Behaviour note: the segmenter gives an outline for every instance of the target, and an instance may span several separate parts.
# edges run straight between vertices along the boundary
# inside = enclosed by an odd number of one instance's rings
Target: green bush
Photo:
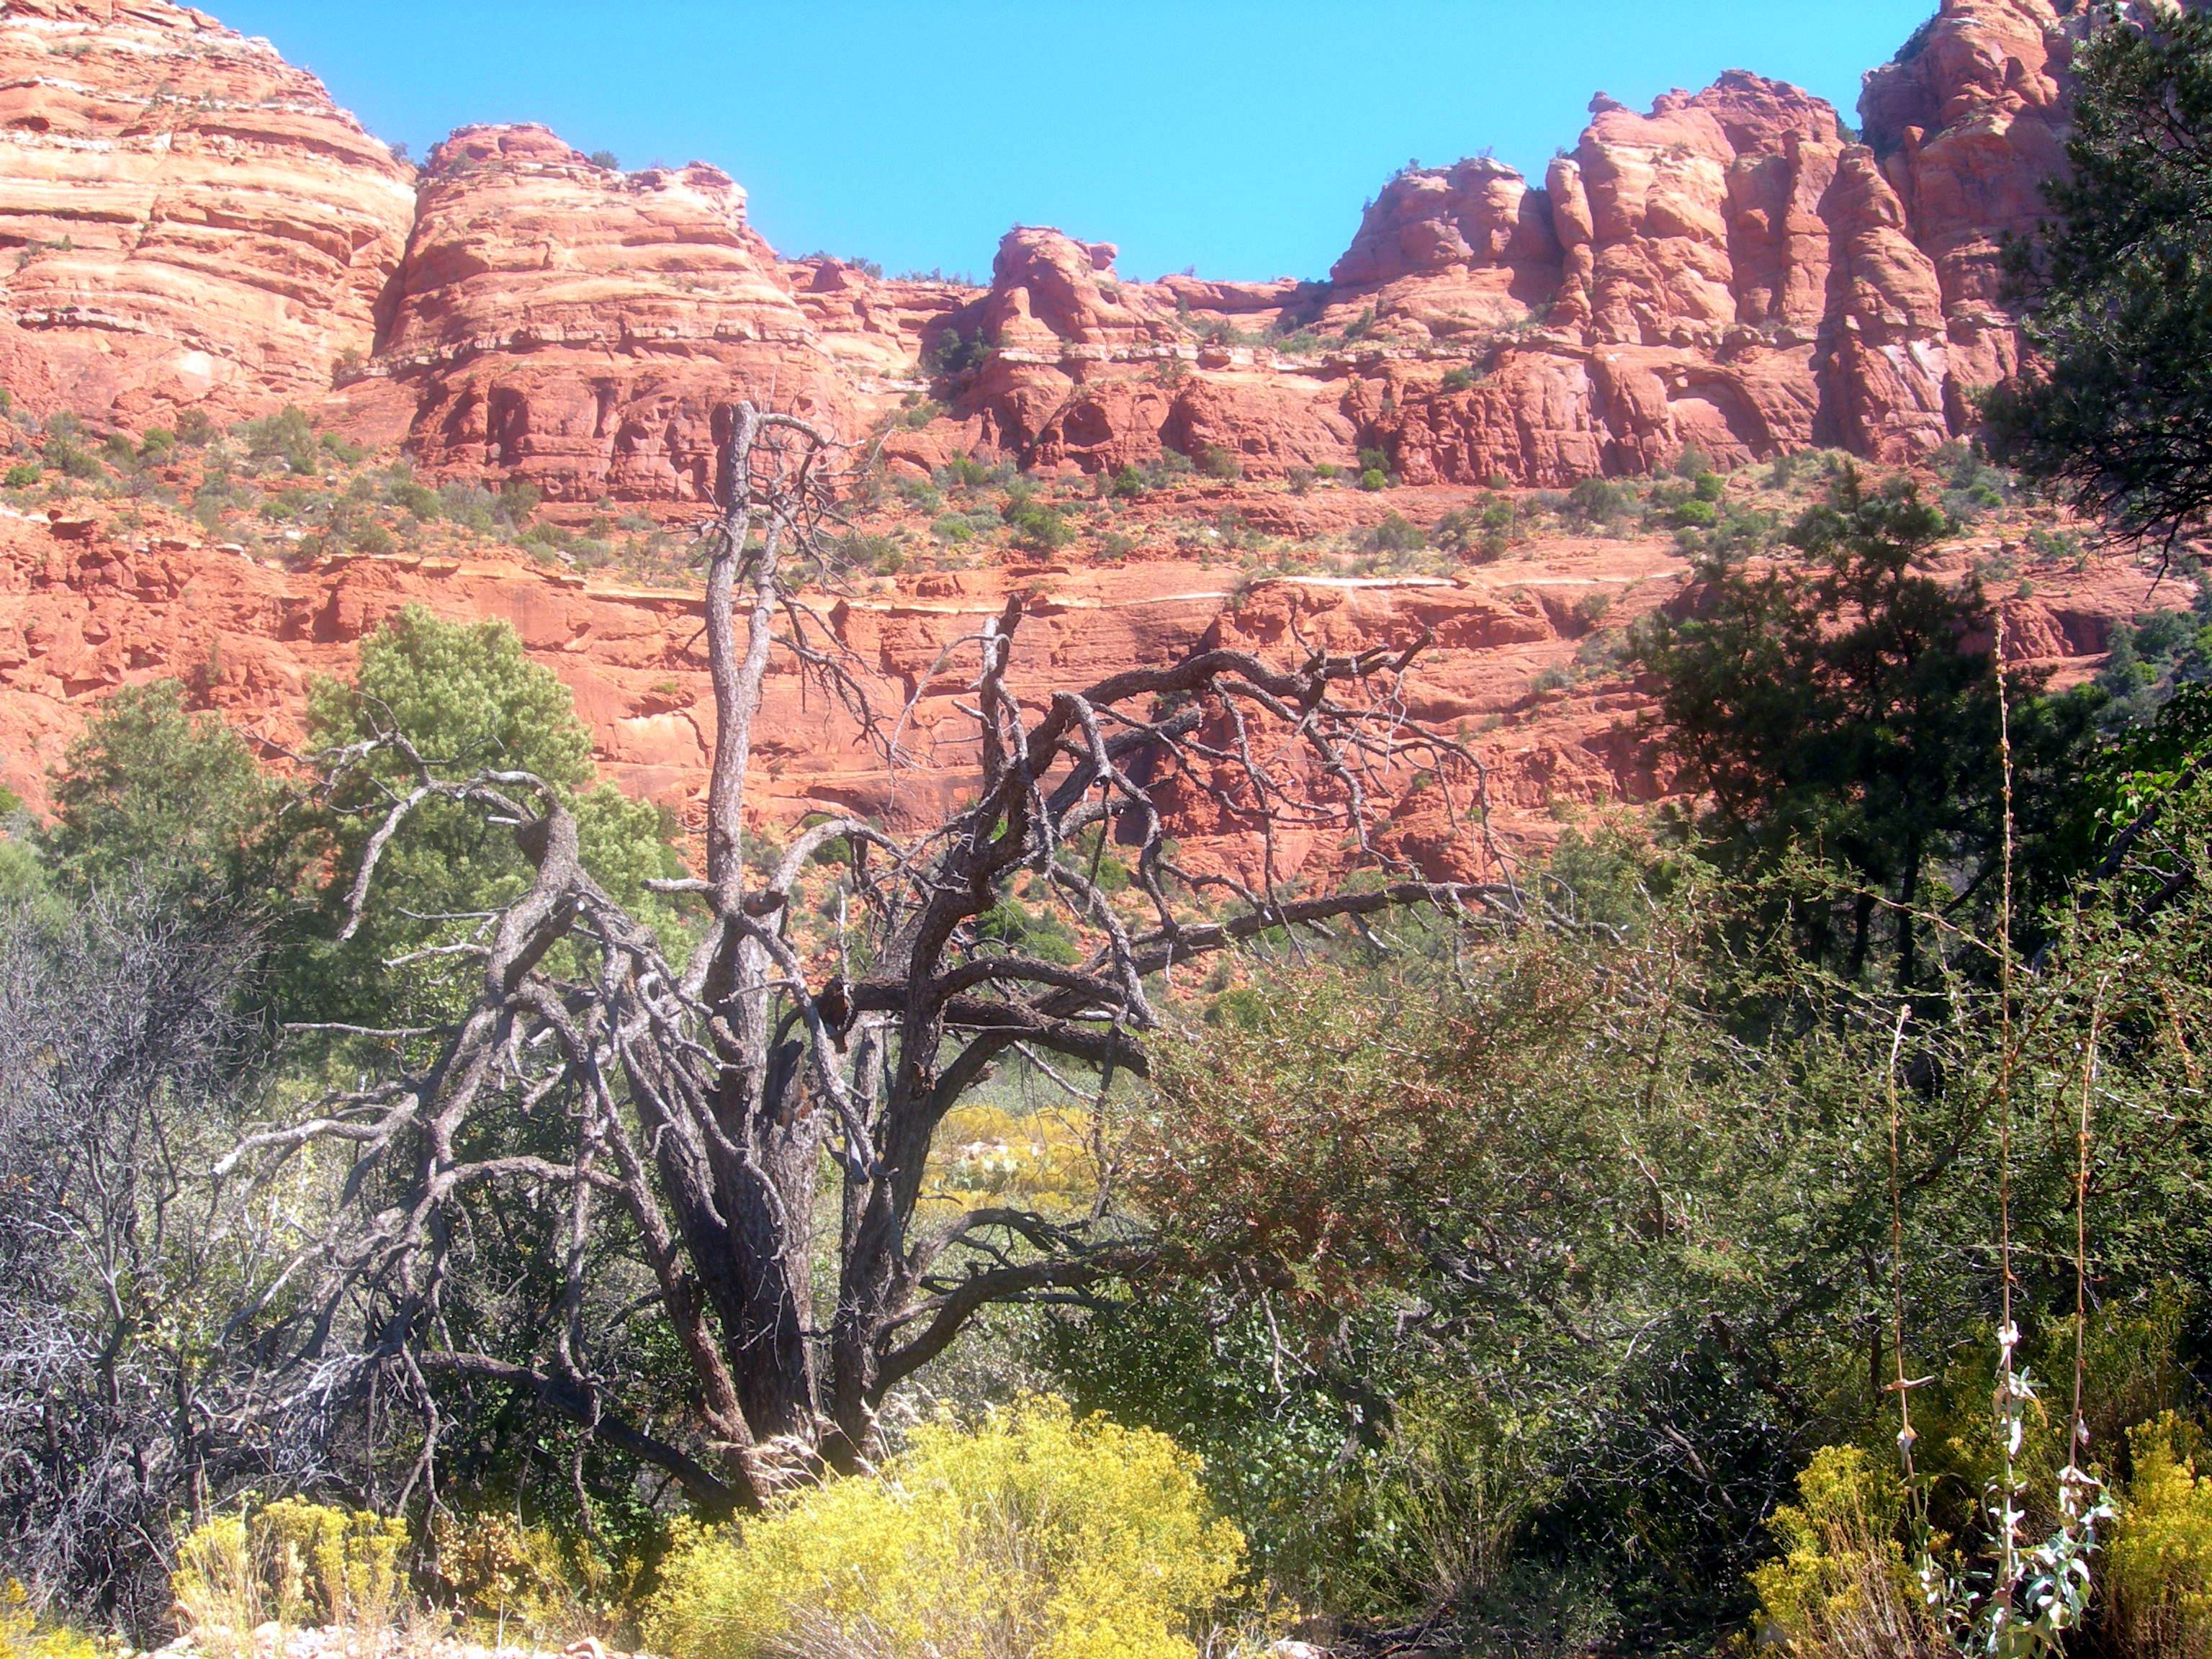
[[[1448,393],[1462,392],[1471,389],[1474,384],[1474,376],[1471,370],[1464,367],[1449,369],[1442,379],[1442,389]]]
[[[21,462],[9,466],[0,480],[8,489],[21,489],[34,485],[42,475],[42,467],[37,462]]]
[[[1194,1459],[1163,1434],[1075,1416],[1060,1400],[1028,1398],[969,1431],[944,1423],[917,1431],[912,1448],[869,1475],[848,1478],[804,1492],[736,1531],[681,1528],[644,1624],[653,1650],[681,1659],[760,1659],[790,1654],[848,1655],[854,1659],[1196,1659],[1243,1570],[1244,1543],[1236,1527],[1212,1516]]]
[[[251,459],[265,466],[281,462],[287,470],[300,475],[312,474],[320,468],[320,445],[311,422],[302,410],[289,405],[277,413],[244,423],[238,430]]]
[[[1206,477],[1224,482],[1233,482],[1243,478],[1242,462],[1234,453],[1218,446],[1206,446],[1197,459],[1197,469]]]
[[[1367,538],[1370,547],[1378,552],[1399,553],[1414,550],[1425,545],[1427,537],[1418,525],[1393,511],[1369,532]]]
[[[1377,492],[1389,488],[1391,481],[1388,474],[1381,469],[1369,468],[1362,472],[1359,482],[1361,489],[1370,492]]]
[[[43,450],[44,462],[70,478],[88,482],[103,479],[106,475],[106,469],[96,455],[76,444],[65,434],[54,433],[49,435]]]

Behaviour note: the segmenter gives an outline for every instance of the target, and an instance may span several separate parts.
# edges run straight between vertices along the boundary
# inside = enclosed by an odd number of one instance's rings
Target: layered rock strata
[[[1006,237],[986,287],[890,279],[840,260],[782,261],[748,222],[743,189],[706,165],[625,173],[592,163],[542,127],[468,127],[437,149],[418,179],[270,48],[161,0],[9,0],[0,15],[0,240],[17,265],[0,276],[0,373],[34,412],[66,408],[131,427],[197,404],[225,418],[315,398],[360,437],[400,443],[440,473],[528,480],[557,504],[681,506],[703,491],[714,405],[740,392],[884,438],[890,462],[921,469],[967,452],[1095,472],[1176,453],[1259,480],[1382,451],[1407,480],[1552,486],[1669,465],[1692,446],[1727,464],[1824,444],[1887,461],[1921,455],[1969,426],[1974,393],[2018,365],[1997,250],[2038,218],[2041,182],[2063,163],[2069,55],[2087,15],[2070,0],[1954,0],[1866,85],[1863,143],[1818,99],[1741,71],[1636,112],[1601,95],[1586,132],[1538,185],[1486,158],[1389,180],[1325,283],[1124,279],[1111,246],[1026,227]]]
[[[319,81],[287,64],[267,42],[240,38],[203,13],[153,0],[8,0],[0,11],[0,380],[15,401],[38,415],[66,410],[137,428],[197,405],[225,420],[328,393],[342,366],[375,352],[381,308],[415,218],[412,171],[332,102]]]

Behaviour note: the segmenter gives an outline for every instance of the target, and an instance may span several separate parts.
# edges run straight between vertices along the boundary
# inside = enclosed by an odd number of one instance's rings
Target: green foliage
[[[744,1659],[796,1652],[835,1653],[867,1659],[985,1659],[1018,1653],[1036,1659],[1195,1659],[1242,1574],[1243,1544],[1235,1528],[1210,1516],[1196,1461],[1163,1435],[1076,1416],[1058,1401],[1030,1398],[967,1431],[943,1423],[917,1430],[911,1448],[873,1473],[805,1492],[736,1533],[682,1529],[647,1618],[647,1640],[674,1659]]]
[[[1359,485],[1364,491],[1376,492],[1389,488],[1392,481],[1389,474],[1382,469],[1370,467],[1362,471],[1359,477]]]
[[[2199,160],[2212,136],[2212,14],[2158,8],[2135,20],[2106,19],[2073,58],[2077,87],[2066,173],[2046,187],[2057,228],[2015,250],[2014,272],[2029,304],[2030,367],[2017,384],[1992,392],[1984,404],[1991,444],[2010,463],[2061,489],[2088,516],[2109,519],[2121,532],[2166,545],[2203,525],[2212,501],[2212,469],[2200,445],[2172,443],[2170,434],[2203,431],[2212,422],[2212,174]]]
[[[321,469],[321,447],[318,435],[306,413],[289,404],[277,413],[246,422],[237,429],[250,459],[264,469],[279,464],[293,474],[311,475]]]
[[[43,468],[36,462],[24,461],[9,465],[0,480],[8,489],[23,489],[35,484],[42,475]]]
[[[1626,487],[1602,478],[1593,477],[1581,480],[1567,493],[1567,509],[1570,515],[1592,526],[1607,525],[1624,515],[1632,504],[1633,495]]]
[[[1386,553],[1403,553],[1417,550],[1425,544],[1427,537],[1419,526],[1395,511],[1386,514],[1382,520],[1367,532],[1367,544],[1372,550]]]
[[[1233,482],[1243,478],[1242,462],[1235,453],[1218,446],[1206,446],[1196,459],[1197,470],[1204,477],[1217,481]]]
[[[309,728],[317,745],[331,749],[390,732],[406,737],[436,775],[463,778],[482,769],[531,773],[553,787],[576,814],[585,857],[598,879],[649,921],[672,928],[675,913],[644,889],[646,881],[679,873],[660,813],[608,785],[594,785],[590,740],[560,679],[529,659],[507,623],[450,623],[410,606],[364,641],[355,682],[318,681],[309,690]],[[417,920],[479,913],[510,900],[527,884],[530,866],[509,833],[454,802],[430,801],[410,816],[382,857],[372,902],[357,938],[327,963],[337,981],[377,1006],[428,1016],[464,992],[465,962],[441,970],[418,963],[400,973],[380,966],[387,959],[467,934],[471,923]],[[340,903],[369,836],[411,773],[406,760],[384,750],[331,795],[327,822],[337,851],[326,907]]]
[[[1978,587],[1960,588],[1924,568],[1950,525],[1908,484],[1869,489],[1853,474],[1792,529],[1789,539],[1802,559],[1753,572],[1709,554],[1698,565],[1704,599],[1692,615],[1656,614],[1634,634],[1631,648],[1659,684],[1659,740],[1712,802],[1701,826],[1731,860],[1770,868],[1791,848],[1814,849],[1856,881],[1907,908],[1922,903],[1932,870],[1960,859],[1976,873],[1996,848],[1997,712],[1990,613]],[[2087,719],[2077,707],[2026,711],[2013,734],[2024,769],[2060,779]],[[1817,953],[1839,948],[1854,970],[1866,963],[1876,916],[1869,898],[1844,920],[1839,940],[1824,916],[1810,916],[1807,942]],[[1900,981],[1913,976],[1918,933],[1907,909],[1893,916]],[[2028,833],[2054,808],[2029,800],[2022,808]],[[2033,690],[2030,677],[2015,675],[2015,695]]]
[[[105,479],[107,475],[106,468],[96,454],[76,445],[66,435],[52,432],[49,434],[41,451],[44,463],[70,478],[82,482],[93,482]]]
[[[67,752],[53,787],[54,822],[45,837],[45,852],[57,875],[70,882],[97,888],[148,888],[190,909],[270,904],[287,898],[301,868],[301,853],[287,833],[285,793],[260,767],[247,743],[215,716],[188,712],[183,688],[174,681],[157,681],[113,693]]]
[[[954,321],[939,329],[924,349],[920,366],[920,377],[934,383],[956,383],[988,362],[994,348],[986,337],[981,325]]]
[[[1000,514],[1013,532],[1016,546],[1035,553],[1049,553],[1065,547],[1075,539],[1075,532],[1062,510],[1037,498],[1033,489],[1019,485],[1011,491]]]
[[[1472,389],[1476,381],[1473,371],[1464,367],[1457,367],[1447,371],[1441,382],[1441,389],[1448,393],[1458,393]]]

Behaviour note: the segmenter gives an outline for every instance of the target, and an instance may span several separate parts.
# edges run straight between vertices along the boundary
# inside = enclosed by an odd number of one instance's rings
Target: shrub
[[[1074,540],[1074,532],[1059,509],[1036,499],[1032,490],[1019,487],[1010,494],[1001,515],[1013,531],[1015,545],[1027,550],[1045,554],[1063,548]]]
[[[1938,1633],[1908,1566],[1897,1533],[1905,1503],[1901,1481],[1856,1447],[1821,1448],[1798,1478],[1800,1504],[1779,1507],[1768,1524],[1784,1553],[1751,1575],[1765,1616],[1793,1659],[1907,1659],[1938,1652]]]
[[[1711,457],[1696,445],[1686,446],[1678,458],[1673,470],[1676,477],[1686,480],[1694,480],[1712,471],[1714,465]]]
[[[1218,446],[1206,446],[1197,459],[1197,468],[1206,477],[1225,482],[1233,482],[1243,478],[1242,463],[1234,453]]]
[[[1710,503],[1718,503],[1726,495],[1726,480],[1719,474],[1709,471],[1698,474],[1693,481],[1695,496],[1698,500]]]
[[[1376,492],[1387,489],[1390,483],[1389,476],[1383,471],[1376,468],[1369,468],[1363,471],[1360,477],[1360,486],[1363,490]]]
[[[216,436],[216,428],[212,420],[204,411],[196,409],[188,409],[179,412],[176,418],[174,430],[178,441],[190,447],[203,447]]]
[[[1626,492],[1619,486],[1602,477],[1589,477],[1577,483],[1567,494],[1566,511],[1574,517],[1591,524],[1604,524],[1621,515],[1626,509]]]
[[[105,478],[106,470],[96,455],[72,442],[67,435],[56,434],[49,436],[43,451],[44,461],[69,477],[81,481],[92,481]]]
[[[34,485],[42,475],[42,467],[37,462],[21,462],[9,466],[0,480],[8,489],[21,489]]]
[[[289,471],[301,475],[315,472],[319,467],[319,444],[309,418],[298,408],[289,405],[276,414],[244,423],[239,429],[250,459],[265,465],[281,461]]]
[[[2134,1466],[2123,1516],[2108,1550],[2107,1570],[2113,1615],[2126,1652],[2141,1659],[2177,1659],[2212,1652],[2212,1474],[2197,1475],[2194,1454],[2201,1450],[2202,1435],[2170,1411],[2129,1435]]]
[[[404,1521],[288,1498],[246,1514],[216,1516],[180,1540],[172,1582],[180,1614],[192,1633],[216,1648],[245,1645],[248,1632],[270,1620],[289,1627],[343,1625],[368,1631],[389,1628],[399,1609],[404,1585],[398,1562],[410,1540]]]
[[[1419,526],[1394,511],[1389,514],[1369,532],[1368,540],[1372,550],[1379,552],[1399,553],[1414,550],[1425,545],[1426,537]]]
[[[1455,393],[1468,391],[1474,386],[1474,377],[1471,369],[1462,367],[1449,370],[1442,379],[1442,388],[1445,392]]]
[[[990,1659],[1012,1653],[1047,1659],[1192,1659],[1243,1568],[1244,1542],[1235,1527],[1210,1516],[1196,1460],[1161,1434],[1075,1416],[1062,1401],[1030,1397],[968,1432],[945,1423],[917,1431],[911,1449],[867,1476],[849,1477],[800,1494],[736,1533],[682,1527],[645,1620],[647,1641],[675,1659],[752,1659],[805,1652],[877,1659]]]
[[[11,1577],[0,1582],[0,1651],[11,1659],[101,1659],[102,1647],[82,1632],[43,1623],[33,1613],[28,1589],[18,1580]]]

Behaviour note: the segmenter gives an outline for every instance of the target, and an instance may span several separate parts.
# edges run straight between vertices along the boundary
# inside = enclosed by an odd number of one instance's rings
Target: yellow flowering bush
[[[945,1423],[917,1431],[911,1449],[873,1473],[811,1488],[740,1528],[682,1530],[646,1620],[649,1646],[676,1659],[761,1659],[836,1655],[840,1659],[1191,1659],[1243,1574],[1245,1544],[1236,1527],[1209,1514],[1197,1460],[1163,1435],[1076,1416],[1063,1401],[1033,1397],[968,1431]]]
[[[2193,1425],[2170,1412],[2130,1432],[2133,1467],[2122,1517],[2110,1545],[2106,1566],[2113,1614],[2126,1652],[2141,1659],[2197,1659],[2212,1651],[2212,1473],[2198,1475],[2195,1457],[2203,1439]]]
[[[268,1621],[290,1626],[343,1625],[381,1630],[398,1615],[404,1586],[400,1559],[410,1540],[404,1521],[287,1498],[243,1514],[217,1515],[181,1539],[172,1583],[179,1613],[195,1632],[234,1638]]]
[[[21,1581],[11,1577],[0,1581],[0,1659],[100,1659],[102,1647],[81,1632],[43,1623],[33,1612],[29,1591]]]
[[[1818,1449],[1798,1479],[1800,1503],[1778,1508],[1769,1524],[1784,1553],[1751,1575],[1770,1635],[1795,1659],[1906,1659],[1937,1652],[1939,1634],[1905,1561],[1898,1531],[1905,1499],[1902,1481],[1894,1473],[1876,1465],[1862,1448],[1845,1446]]]

